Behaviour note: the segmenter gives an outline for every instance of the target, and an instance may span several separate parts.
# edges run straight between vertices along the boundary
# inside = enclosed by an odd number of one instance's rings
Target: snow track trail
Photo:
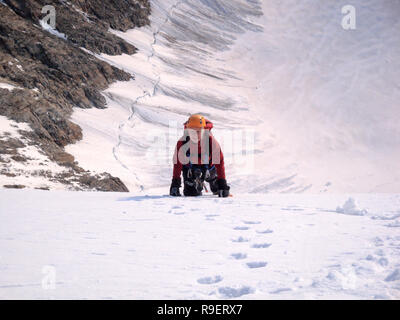
[[[135,105],[148,96],[150,98],[155,95],[158,85],[161,80],[161,74],[159,74],[155,71],[157,79],[153,86],[151,90],[147,90],[144,94],[136,98],[133,102],[130,107],[131,112],[127,120],[118,126],[118,131],[119,131],[117,144],[113,148],[113,154],[115,158],[121,165],[124,169],[130,170],[129,166],[125,165],[119,158],[117,154],[118,153],[118,149],[121,145],[122,141],[122,137],[121,132],[126,124],[132,121],[135,114]],[[151,54],[147,56],[147,61],[151,63],[151,59],[155,56],[155,51],[154,47],[157,42],[157,37],[161,30],[164,25],[169,21],[174,9],[177,8],[182,1],[177,1],[170,9],[164,22],[153,34],[153,41],[151,45]],[[143,185],[140,185],[140,188],[143,189]],[[135,175],[138,180],[137,173]],[[154,67],[154,65],[151,66]]]
[[[149,195],[24,191],[2,190],[0,194],[0,249],[2,253],[0,263],[0,298],[41,299],[45,298],[66,299],[279,299],[400,299],[400,237],[398,233],[400,201],[400,195],[352,195],[366,214],[359,216],[337,213],[334,208],[343,204],[350,195],[238,195],[234,199],[204,198],[174,198],[167,196]],[[55,270],[55,289],[47,290],[42,288],[43,273],[49,266]]]

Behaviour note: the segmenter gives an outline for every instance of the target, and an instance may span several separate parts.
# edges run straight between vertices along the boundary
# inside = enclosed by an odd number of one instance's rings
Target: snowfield
[[[206,195],[201,198],[173,198],[162,194],[144,195],[117,193],[100,193],[0,190],[0,299],[7,299],[285,299],[400,299],[400,195],[377,195],[351,194],[355,206],[365,214],[357,215],[336,212],[336,208],[347,202],[350,195],[288,195],[280,194],[254,195],[238,194],[231,198],[221,199]]]

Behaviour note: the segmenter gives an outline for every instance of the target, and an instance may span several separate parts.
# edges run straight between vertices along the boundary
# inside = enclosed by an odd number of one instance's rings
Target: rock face
[[[113,55],[125,53],[133,55],[136,51],[135,47],[109,32],[110,28],[123,31],[149,23],[150,6],[148,0],[117,0],[111,1],[89,0],[52,1],[46,0],[4,0],[0,5],[0,82],[14,85],[16,89],[10,90],[0,88],[0,114],[17,122],[27,122],[33,130],[24,132],[23,136],[36,146],[52,161],[69,169],[71,179],[60,178],[61,183],[70,184],[74,180],[73,188],[109,191],[128,191],[120,180],[105,173],[101,176],[91,174],[78,166],[73,157],[64,151],[63,147],[82,138],[81,128],[69,120],[73,107],[88,108],[105,108],[105,98],[99,93],[113,82],[119,80],[125,81],[131,79],[131,75],[96,58],[91,52]],[[56,21],[55,29],[45,30],[39,22],[46,14],[41,11],[46,4],[55,7]],[[0,150],[12,152],[10,147],[5,148],[6,140],[0,141]],[[2,170],[1,175],[8,170]]]

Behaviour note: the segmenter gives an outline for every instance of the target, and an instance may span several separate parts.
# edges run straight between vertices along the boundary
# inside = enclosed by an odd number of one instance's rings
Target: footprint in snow
[[[205,215],[206,219],[206,220],[213,221],[215,220],[214,217],[220,216],[216,214],[207,214],[209,215]]]
[[[106,254],[107,253],[95,252],[91,252],[92,256],[93,255],[105,256]]]
[[[217,275],[213,277],[207,277],[199,278],[197,281],[198,283],[203,284],[212,284],[217,283],[223,280],[223,277],[219,275]]]
[[[271,246],[271,243],[260,243],[258,244],[254,244],[250,247],[255,248],[267,248]]]
[[[388,259],[387,259],[383,257],[377,260],[377,262],[378,264],[384,267],[389,265],[389,263]]]
[[[380,238],[379,237],[375,237],[373,240],[373,241],[375,245],[375,246],[380,247],[378,246],[382,246],[384,245],[384,241]]]
[[[248,294],[254,293],[255,290],[252,287],[248,286],[242,286],[238,288],[228,287],[220,287],[218,290],[218,291],[223,297],[228,298],[235,298]]]
[[[255,262],[249,262],[245,264],[248,266],[248,267],[253,269],[254,268],[261,268],[266,266],[267,264],[267,262],[257,261]]]
[[[233,228],[235,229],[233,230],[249,230],[249,227],[243,226],[238,226]]]
[[[239,260],[247,258],[247,254],[245,253],[232,253],[231,255],[234,259]]]
[[[386,227],[395,228],[400,228],[400,222],[398,221],[394,221],[394,222],[387,224],[385,224]]]
[[[172,213],[176,215],[182,215],[186,213],[184,211],[176,210],[182,208],[180,207],[172,207],[172,209],[168,211],[168,213]]]
[[[264,234],[273,233],[273,230],[269,229],[264,230],[256,231],[256,232],[260,234]]]
[[[241,236],[235,239],[232,239],[232,242],[237,242],[239,243],[243,242],[247,242],[250,240],[246,238],[245,238]]]
[[[387,276],[384,280],[384,281],[388,282],[395,281],[399,281],[400,279],[400,269],[395,269],[394,271]]]
[[[292,289],[290,288],[279,288],[275,290],[270,292],[272,294],[278,294],[282,292],[292,291]]]
[[[262,222],[258,221],[243,221],[244,224],[259,224]]]
[[[292,211],[304,211],[304,209],[300,208],[296,208],[291,207],[287,208],[281,208],[281,210]]]

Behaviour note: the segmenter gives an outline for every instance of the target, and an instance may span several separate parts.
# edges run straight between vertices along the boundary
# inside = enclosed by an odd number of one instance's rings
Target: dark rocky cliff
[[[89,0],[50,1],[38,0],[4,0],[0,5],[0,82],[9,84],[19,88],[9,90],[0,88],[0,114],[18,122],[27,122],[33,130],[21,132],[26,142],[37,147],[51,160],[68,169],[61,175],[55,175],[48,178],[62,183],[74,189],[110,191],[128,191],[121,180],[106,173],[94,175],[77,165],[72,155],[65,152],[63,147],[82,138],[81,128],[69,120],[73,107],[88,108],[105,108],[105,98],[99,93],[113,82],[119,80],[129,80],[132,76],[98,59],[87,51],[115,55],[124,53],[131,54],[136,53],[136,48],[109,32],[110,28],[124,31],[131,28],[142,26],[149,23],[150,6],[148,0],[115,0],[111,1]],[[18,155],[18,144],[9,143],[9,139],[0,139],[0,175],[12,175],[10,159],[3,156],[9,154]],[[66,36],[60,37],[45,30],[40,26],[40,20],[46,15],[41,12],[44,5],[53,5],[56,11],[56,31]],[[24,161],[24,157],[20,155],[19,161]]]

